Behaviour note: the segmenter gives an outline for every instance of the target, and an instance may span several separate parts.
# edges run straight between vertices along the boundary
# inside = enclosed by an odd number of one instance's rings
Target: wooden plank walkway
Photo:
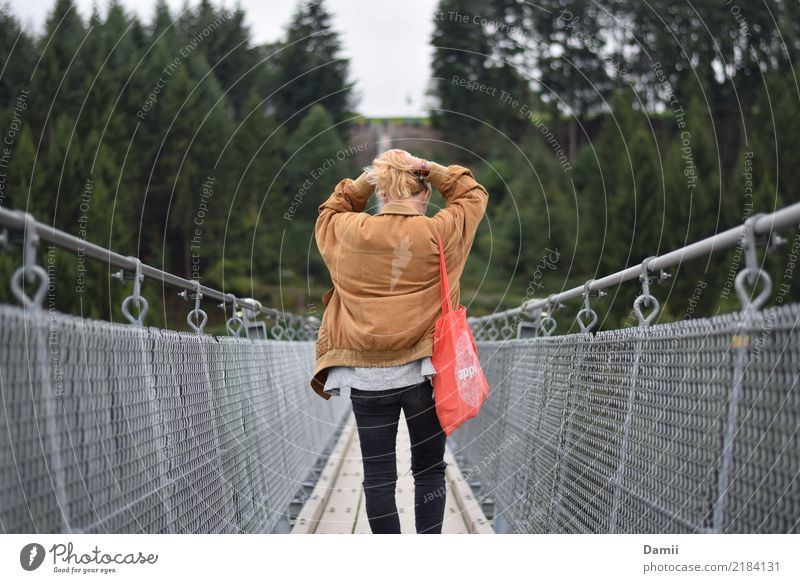
[[[354,418],[351,414],[311,495],[299,514],[292,530],[292,534],[371,534],[366,514],[362,484],[363,470],[359,440]],[[494,532],[448,448],[445,455],[448,466],[446,473],[446,501],[443,534],[490,534]],[[414,517],[414,485],[410,467],[410,442],[405,418],[401,415],[398,431],[397,446],[398,479],[396,495],[402,534],[415,534]]]

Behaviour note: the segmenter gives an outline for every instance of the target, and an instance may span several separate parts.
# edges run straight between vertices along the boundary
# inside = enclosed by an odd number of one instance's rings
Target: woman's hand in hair
[[[418,170],[420,169],[422,165],[423,159],[414,156],[407,152],[408,156],[408,163],[412,166],[414,170]]]

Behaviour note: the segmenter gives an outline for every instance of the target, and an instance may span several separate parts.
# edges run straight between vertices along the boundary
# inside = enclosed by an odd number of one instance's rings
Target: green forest
[[[429,118],[372,120],[360,115],[355,82],[326,2],[299,2],[282,40],[271,44],[254,44],[242,10],[228,10],[205,0],[175,12],[158,2],[151,22],[142,22],[114,1],[84,19],[70,0],[55,0],[41,35],[25,30],[9,8],[0,8],[0,127],[4,142],[0,166],[0,205],[25,210],[43,222],[175,274],[297,313],[318,313],[329,279],[312,237],[318,207],[340,179],[360,173],[364,128],[383,123],[421,136],[411,153],[443,163],[469,166],[491,195],[462,283],[462,301],[473,315],[491,313],[583,283],[739,224],[756,212],[769,212],[800,199],[800,90],[793,66],[800,55],[800,4],[792,1],[737,2],[722,0],[675,1],[545,0],[534,4],[513,0],[441,0],[435,14]],[[661,303],[660,322],[739,309],[731,278],[744,265],[740,250],[732,250],[683,265],[653,291]],[[44,246],[37,259],[54,270],[51,307],[69,313],[120,321],[119,303],[130,290],[111,277],[109,266]],[[800,299],[800,277],[791,269],[799,248],[796,232],[785,245],[769,253],[764,263],[776,282],[773,303]],[[152,306],[146,323],[183,329],[186,308],[175,289],[149,281],[142,288]],[[604,329],[629,324],[637,285],[628,282],[595,303]],[[22,259],[18,244],[0,253],[0,280],[7,281]],[[0,287],[0,303],[15,303],[6,285]],[[564,318],[581,307],[565,306]],[[222,311],[210,320],[219,327]]]

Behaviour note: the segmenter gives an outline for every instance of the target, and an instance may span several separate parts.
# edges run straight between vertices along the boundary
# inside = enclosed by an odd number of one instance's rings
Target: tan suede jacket
[[[363,174],[357,180],[345,179],[339,182],[331,196],[320,206],[315,231],[317,245],[330,272],[333,286],[322,298],[325,308],[316,344],[316,362],[311,381],[312,388],[326,400],[331,397],[323,392],[328,368],[335,366],[394,366],[432,355],[434,326],[441,312],[440,285],[437,234],[442,238],[453,306],[457,307],[460,300],[459,280],[488,200],[488,194],[468,169],[457,165],[446,167],[432,163],[428,181],[440,191],[445,200],[445,207],[432,217],[428,217],[401,203],[388,202],[376,216],[363,212],[373,189]]]

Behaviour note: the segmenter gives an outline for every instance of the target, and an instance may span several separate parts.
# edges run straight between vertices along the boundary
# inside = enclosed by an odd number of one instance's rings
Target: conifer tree
[[[317,217],[319,204],[329,196],[338,182],[345,177],[356,178],[352,160],[347,154],[347,147],[337,131],[333,116],[321,105],[315,105],[288,140],[286,152],[287,160],[284,171],[290,194],[302,188],[305,193],[290,210],[292,218],[283,223],[290,244],[285,246],[284,264],[291,266],[304,266],[310,260],[309,270],[317,274],[323,269],[313,238],[313,226]]]
[[[332,18],[322,0],[301,0],[289,25],[285,47],[275,56],[277,92],[269,104],[279,122],[284,123],[290,131],[294,131],[316,103],[327,110],[335,122],[343,122],[353,115],[354,97],[349,78],[349,60],[341,56],[341,43],[338,33],[332,28]],[[347,127],[340,126],[338,132],[343,136]]]
[[[483,138],[471,141],[479,143],[500,138],[497,133],[506,134],[517,140],[527,127],[520,111],[535,109],[517,35],[504,28],[496,29],[501,24],[505,26],[507,16],[513,22],[522,18],[505,2],[486,3],[475,0],[441,0],[436,11],[434,32],[431,41],[434,49],[431,93],[437,102],[431,113],[433,125],[448,135],[465,137],[479,130]]]
[[[75,118],[83,100],[86,79],[88,72],[88,55],[82,48],[87,33],[86,28],[72,0],[56,0],[55,5],[46,20],[44,34],[39,40],[37,48],[42,57],[33,73],[32,104],[31,115],[37,128],[45,132],[44,137],[45,144],[50,143],[54,126],[52,122],[57,115],[69,115]]]
[[[33,40],[26,32],[22,30],[17,19],[10,11],[7,5],[2,5],[0,9],[0,61],[0,108],[13,107],[13,102],[19,95],[21,90],[30,90],[30,77],[36,57]]]

